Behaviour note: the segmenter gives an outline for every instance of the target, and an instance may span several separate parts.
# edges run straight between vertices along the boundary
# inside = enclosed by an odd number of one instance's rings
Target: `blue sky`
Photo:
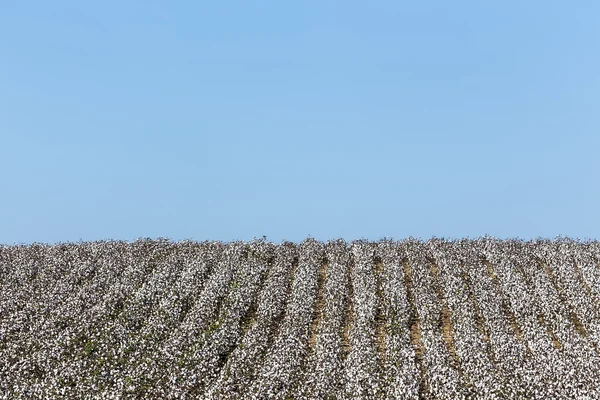
[[[273,241],[334,238],[473,237],[485,234],[522,238],[566,236],[596,239],[600,225],[598,173],[600,169],[600,3],[593,1],[453,1],[303,1],[135,2],[30,1],[0,0],[0,244],[150,237],[232,240],[266,236]]]

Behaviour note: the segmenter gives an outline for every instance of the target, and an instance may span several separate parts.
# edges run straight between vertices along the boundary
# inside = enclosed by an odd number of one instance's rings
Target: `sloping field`
[[[216,242],[172,242],[161,240],[0,247],[0,398],[204,398],[317,399],[334,398],[395,399],[524,398],[600,399],[600,243],[561,239],[553,241],[502,241],[486,237],[474,240],[318,242],[314,240],[276,245],[265,241],[224,243]]]

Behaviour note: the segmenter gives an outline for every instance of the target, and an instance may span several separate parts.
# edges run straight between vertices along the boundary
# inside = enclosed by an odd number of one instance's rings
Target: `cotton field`
[[[154,240],[139,240],[131,243],[111,241],[50,245],[0,246],[0,399],[24,398],[273,399],[600,399],[600,242],[563,239],[526,241],[483,238],[470,240],[334,241],[273,244],[264,240],[231,243]]]

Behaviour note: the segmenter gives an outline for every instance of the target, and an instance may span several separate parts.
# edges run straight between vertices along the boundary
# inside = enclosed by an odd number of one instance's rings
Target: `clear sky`
[[[150,237],[231,240],[266,236],[272,241],[335,238],[473,237],[485,234],[523,238],[565,236],[597,239],[600,225],[600,2],[596,1],[222,1],[36,1],[0,0],[0,244]]]

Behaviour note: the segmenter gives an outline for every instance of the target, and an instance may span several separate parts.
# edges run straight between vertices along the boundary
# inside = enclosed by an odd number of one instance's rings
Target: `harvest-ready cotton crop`
[[[336,241],[324,242],[308,239],[299,244],[285,242],[278,245],[262,240],[229,243],[156,240],[139,240],[131,243],[112,241],[54,245],[0,246],[0,399],[22,398],[309,399],[500,399],[600,399],[600,243],[566,239],[523,241],[485,237],[471,240]]]

